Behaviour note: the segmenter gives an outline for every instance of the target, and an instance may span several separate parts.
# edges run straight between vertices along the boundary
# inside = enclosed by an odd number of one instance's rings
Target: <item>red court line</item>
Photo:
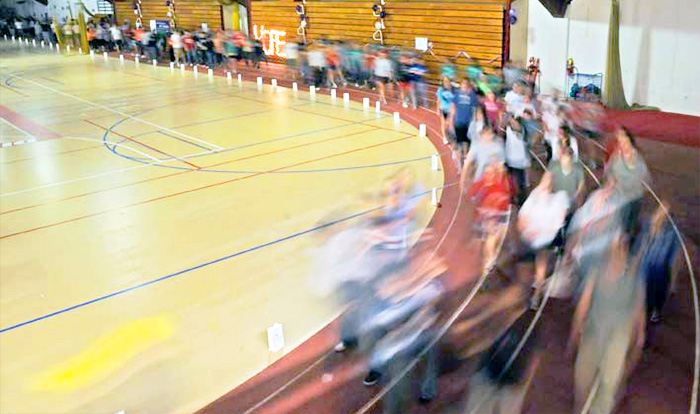
[[[116,211],[165,199],[214,187],[259,176],[278,171],[310,163],[353,153],[413,138],[411,135],[394,140],[388,141],[351,150],[333,154],[284,166],[269,170],[256,173],[246,176],[236,178],[191,189],[169,194],[151,199],[142,201],[128,205],[70,219],[55,223],[49,224],[18,232],[0,236],[0,240],[52,227],[93,217],[107,213]]]
[[[53,139],[60,138],[60,135],[41,126],[35,123],[21,115],[2,105],[0,105],[0,118],[2,118],[38,139]]]
[[[166,156],[176,159],[193,167],[197,169],[202,168],[188,161],[179,157],[176,157],[154,147],[132,138],[100,125],[89,120],[82,120],[85,122],[98,127],[108,132],[135,143]]]
[[[315,368],[310,374],[303,371],[312,368],[312,363],[317,363],[324,353],[337,343],[338,318],[318,331],[314,335],[277,361],[197,412],[197,414],[232,412],[243,412],[286,387],[300,375],[304,376],[298,382],[282,394],[274,396],[274,399],[293,398],[296,389],[311,378],[318,378],[318,374],[329,368]],[[458,207],[459,188],[449,187],[443,191],[440,200],[442,207],[436,210],[427,228],[431,228],[438,234],[450,232],[450,240],[455,242],[443,244],[440,249],[442,255],[451,259],[450,269],[455,269],[455,274],[459,274],[459,280],[465,279],[454,263],[460,263],[459,269],[467,269],[469,266],[463,266],[465,258],[463,251],[451,250],[457,246],[462,245],[467,225],[463,216],[452,227],[450,220]],[[436,149],[442,145],[438,124],[438,117],[431,112],[425,111],[413,112],[399,107],[387,106],[386,111],[395,110],[400,111],[403,118],[415,127],[424,122],[427,126],[427,137]],[[445,182],[449,182],[458,176],[455,164],[452,162],[450,152],[441,153]],[[283,411],[271,410],[275,412],[288,412],[284,410],[299,409],[299,401],[279,406],[271,399],[268,404]],[[305,402],[301,407],[310,411],[308,398],[302,397]],[[363,94],[357,96],[352,95],[352,100],[361,101]],[[269,407],[261,406],[258,411],[264,412]],[[370,397],[361,396],[365,401]],[[348,390],[351,394],[357,390]],[[328,410],[316,410],[323,413]],[[333,382],[339,379],[334,377]]]
[[[11,210],[0,212],[0,215],[13,213],[58,202],[69,200],[113,190],[130,186],[158,180],[192,172],[197,170],[186,170],[160,176],[150,178],[103,189],[97,190],[55,200],[49,202],[36,204],[22,207]],[[220,162],[202,167],[202,169],[205,169],[239,161],[251,159],[263,156],[314,145],[365,133],[376,130],[373,126],[366,126],[372,129],[356,132],[312,142],[279,149],[262,153],[259,153],[235,159]]]

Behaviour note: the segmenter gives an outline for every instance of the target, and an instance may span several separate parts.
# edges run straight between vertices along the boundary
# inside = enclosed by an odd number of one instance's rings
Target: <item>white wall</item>
[[[48,12],[50,16],[57,15],[60,21],[61,21],[72,16],[77,18],[77,15],[82,8],[79,1],[75,0],[48,0]],[[90,13],[97,13],[97,0],[82,0],[82,2]]]
[[[517,23],[511,26],[509,50],[510,58],[513,62],[525,64],[527,63],[527,45],[529,0],[515,0],[511,7],[516,11],[518,19]]]
[[[556,89],[563,90],[565,83],[565,73],[567,42],[566,38],[567,28],[567,19],[554,18],[538,0],[529,1],[527,48],[528,57],[539,58],[541,74],[540,83],[542,93],[551,93]]]
[[[628,102],[660,107],[664,111],[700,115],[700,92],[695,78],[700,71],[700,55],[694,53],[700,44],[700,0],[621,0],[620,46],[624,88]],[[607,54],[607,38],[611,0],[574,0],[567,11],[567,18],[556,19],[551,16],[539,1],[529,1],[527,55],[541,58],[542,82],[542,92],[551,93],[555,88],[563,90],[565,86],[565,62],[568,57],[572,57],[580,73],[604,73]]]
[[[33,17],[40,18],[44,16],[47,12],[47,7],[40,3],[33,0],[28,0],[23,3],[19,4],[16,0],[0,0],[0,4],[4,6],[10,7],[15,9],[17,15],[24,17]]]

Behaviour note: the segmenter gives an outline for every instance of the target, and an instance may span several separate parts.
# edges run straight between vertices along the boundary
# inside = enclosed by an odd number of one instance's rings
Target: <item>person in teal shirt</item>
[[[436,93],[437,101],[437,113],[441,120],[441,129],[443,137],[443,143],[447,144],[447,132],[449,125],[449,118],[451,107],[455,97],[455,95],[450,77],[445,76],[443,79],[442,86],[439,87]]]
[[[446,62],[442,65],[441,70],[441,75],[446,78],[453,82],[456,80],[457,74],[457,69],[452,58],[448,58]]]

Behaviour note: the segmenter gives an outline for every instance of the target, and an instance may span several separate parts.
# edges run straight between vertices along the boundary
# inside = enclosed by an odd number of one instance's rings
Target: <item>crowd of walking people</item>
[[[461,76],[455,59],[443,60],[439,74],[429,74],[426,55],[402,49],[340,41],[321,40],[312,44],[288,43],[283,48],[290,76],[321,88],[341,85],[378,90],[379,100],[433,111],[440,120],[442,138],[459,173],[463,193],[476,207],[473,223],[481,242],[480,275],[496,269],[507,275],[510,283],[532,284],[529,305],[533,311],[543,305],[547,296],[567,297],[577,304],[567,349],[575,355],[575,391],[577,411],[592,396],[589,413],[613,413],[623,381],[643,350],[647,322],[661,323],[665,301],[676,286],[673,269],[679,242],[667,218],[667,205],[657,205],[650,214],[642,209],[650,172],[632,134],[621,125],[606,131],[601,108],[537,95],[535,82],[528,70],[509,65],[497,75],[472,60]],[[321,257],[327,290],[335,293],[346,307],[337,353],[355,348],[367,353],[367,375],[364,382],[368,387],[387,377],[395,378],[412,358],[424,359],[424,372],[419,398],[427,403],[437,395],[438,348],[432,346],[444,311],[440,304],[446,293],[444,280],[449,270],[439,255],[412,255],[410,240],[416,239],[416,218],[422,209],[417,196],[422,190],[405,169],[389,181],[382,199],[384,206],[370,220],[327,236]],[[169,60],[184,65],[222,66],[234,71],[258,67],[267,60],[262,42],[236,31],[176,31],[168,33],[103,22],[88,23],[87,32],[92,49],[130,51],[151,59]],[[527,329],[534,315],[527,311],[486,351],[470,386],[465,413],[519,413],[530,380],[536,373],[540,350],[539,335]],[[608,152],[599,189],[586,184],[585,167],[588,139],[608,142]],[[388,393],[385,412],[403,413],[412,388],[401,382]],[[498,245],[507,233],[512,210],[516,236],[499,257]],[[428,77],[440,79],[433,100],[429,94]],[[44,24],[35,21],[32,36],[45,36]],[[539,174],[533,156],[544,158],[545,171]],[[29,30],[26,26],[11,24],[8,30]],[[521,265],[534,265],[524,278]]]
[[[35,18],[31,17],[25,18],[18,17],[8,18],[0,18],[0,35],[4,35],[10,37],[25,38],[34,39],[38,41],[43,41],[46,43],[55,42],[56,38],[52,30],[52,24],[47,15],[42,18]]]
[[[481,275],[495,269],[506,275],[509,283],[532,284],[529,308],[487,351],[471,382],[468,400],[462,405],[466,413],[520,413],[529,382],[536,373],[542,347],[538,329],[528,330],[535,311],[550,297],[566,298],[577,304],[567,350],[575,357],[575,412],[580,412],[587,400],[589,413],[613,413],[625,381],[641,355],[646,338],[646,324],[662,322],[664,302],[676,286],[674,268],[679,242],[667,217],[668,205],[657,205],[648,213],[641,207],[651,176],[633,135],[621,125],[611,129],[604,126],[602,107],[535,95],[535,87],[526,70],[513,68],[514,78],[490,82],[474,63],[463,76],[443,76],[435,97],[435,111],[442,124],[443,143],[449,147],[465,194],[476,206],[474,219],[475,233],[481,237]],[[366,385],[373,385],[384,377],[395,378],[411,358],[422,358],[424,370],[419,397],[425,403],[437,395],[436,347],[425,348],[439,329],[447,268],[435,257],[418,271],[404,263],[410,255],[405,249],[400,254],[383,246],[386,229],[408,225],[415,206],[402,183],[386,196],[410,206],[397,215],[391,210],[367,224],[366,235],[357,237],[354,251],[376,265],[379,256],[388,261],[374,266],[365,279],[340,284],[339,291],[350,311],[345,315],[338,353],[357,347],[368,354]],[[609,153],[603,167],[599,188],[586,183],[585,158],[591,153],[589,140],[608,143]],[[375,59],[375,86],[402,83],[398,72],[403,56],[386,68],[376,60],[388,58],[390,50],[380,50]],[[385,412],[404,412],[411,386],[399,382],[386,396]],[[497,246],[506,234],[510,210],[515,211],[514,239],[500,252]],[[545,170],[540,175],[533,157],[540,157]],[[403,93],[394,93],[398,103],[410,102]],[[367,248],[368,235],[375,239]],[[530,262],[532,271],[523,270]]]

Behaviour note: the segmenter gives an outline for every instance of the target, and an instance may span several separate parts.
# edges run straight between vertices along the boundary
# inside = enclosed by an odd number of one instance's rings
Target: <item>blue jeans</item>
[[[186,51],[186,57],[187,63],[192,65],[196,63],[196,54],[194,50],[190,50]]]

